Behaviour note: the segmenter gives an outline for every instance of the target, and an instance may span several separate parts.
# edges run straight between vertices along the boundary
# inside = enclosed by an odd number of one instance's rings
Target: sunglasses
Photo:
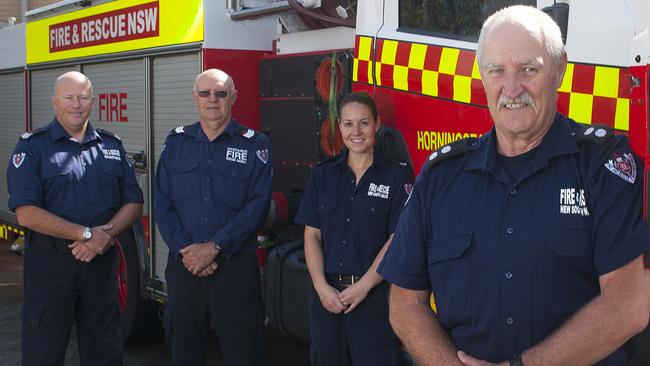
[[[207,90],[199,90],[196,92],[198,96],[202,98],[206,98],[210,97],[211,94],[213,94],[218,98],[224,98],[228,96],[228,92],[223,90],[213,90],[215,91]]]

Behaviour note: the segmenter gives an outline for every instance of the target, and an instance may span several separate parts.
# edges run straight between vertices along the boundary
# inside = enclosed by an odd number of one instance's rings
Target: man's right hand
[[[218,265],[216,261],[215,261],[200,272],[197,276],[200,277],[204,277],[209,276],[215,273],[218,267]]]

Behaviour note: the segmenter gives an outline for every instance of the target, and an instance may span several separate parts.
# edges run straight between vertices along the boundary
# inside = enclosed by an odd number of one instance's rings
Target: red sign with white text
[[[131,40],[159,36],[159,3],[156,1],[148,3],[60,23],[49,25],[49,46],[50,52],[54,52],[103,44],[121,42]]]

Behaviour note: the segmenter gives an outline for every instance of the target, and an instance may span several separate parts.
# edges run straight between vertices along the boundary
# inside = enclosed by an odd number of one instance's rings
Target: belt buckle
[[[355,282],[355,277],[354,275],[350,275],[351,281],[350,285],[351,284],[352,286]]]

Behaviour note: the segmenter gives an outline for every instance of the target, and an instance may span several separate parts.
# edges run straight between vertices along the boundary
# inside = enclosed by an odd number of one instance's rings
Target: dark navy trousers
[[[348,314],[332,314],[323,307],[317,294],[312,285],[310,307],[311,350],[311,361],[313,366],[363,366],[368,365],[379,366],[383,365],[390,366],[403,365],[404,362],[398,340],[389,324],[388,313],[388,284],[384,281],[371,290],[364,301],[354,310]],[[334,283],[329,284],[343,292],[344,287]]]
[[[104,254],[96,256],[90,263],[79,262],[66,250],[31,246],[27,240],[24,262],[24,294],[22,336],[23,366],[32,366],[63,365],[70,333],[75,322],[77,335],[80,361],[81,365],[122,365],[122,348],[119,332],[119,312],[117,282],[116,274],[119,261],[116,248],[112,248]]]
[[[221,348],[225,366],[260,366],[264,363],[263,346],[263,331],[264,315],[261,294],[259,269],[254,252],[235,253],[231,258],[218,258],[219,267],[213,275],[206,277],[193,276],[175,256],[169,255],[165,274],[168,293],[168,304],[165,310],[165,324],[167,340],[172,354],[172,363],[177,366],[206,365],[207,337],[211,319]]]

